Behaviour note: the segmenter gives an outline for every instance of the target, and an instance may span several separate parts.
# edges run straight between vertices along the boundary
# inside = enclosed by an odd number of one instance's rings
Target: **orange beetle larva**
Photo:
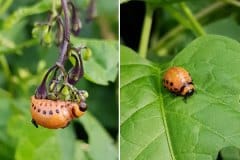
[[[39,124],[40,125],[46,128],[53,129],[61,128],[65,128],[70,122],[73,118],[75,118],[79,117],[84,114],[84,110],[85,111],[87,106],[85,102],[83,102],[79,104],[75,102],[74,102],[59,100],[38,99],[36,99],[34,95],[31,98],[31,108],[32,122],[37,128]]]
[[[178,95],[184,96],[185,100],[188,96],[191,96],[194,92],[194,87],[191,76],[190,75],[184,68],[180,67],[170,67],[166,72],[163,79],[163,84],[169,91]]]

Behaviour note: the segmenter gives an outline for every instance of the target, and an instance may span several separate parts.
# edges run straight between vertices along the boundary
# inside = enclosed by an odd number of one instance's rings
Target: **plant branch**
[[[199,22],[198,22],[196,18],[193,14],[188,6],[183,2],[182,3],[181,1],[180,6],[184,13],[187,17],[192,25],[192,27],[195,31],[198,36],[201,36],[206,34],[203,28]]]
[[[146,11],[145,15],[144,20],[142,31],[139,47],[139,55],[144,58],[146,57],[148,45],[149,43],[149,39],[151,30],[153,14],[154,9],[150,6],[147,3],[146,6]]]
[[[4,73],[7,80],[10,81],[11,72],[6,58],[4,55],[0,55],[0,67],[1,65],[3,69],[3,73]]]
[[[14,0],[6,0],[0,4],[1,5],[0,10],[0,15],[4,13],[11,5],[13,1]],[[2,3],[3,3],[3,4],[2,5]]]
[[[240,2],[236,0],[222,0],[222,1],[233,5],[237,7],[240,7]]]
[[[152,50],[156,51],[160,49],[163,45],[173,37],[177,35],[175,34],[178,34],[186,29],[183,25],[180,24],[168,32],[159,40],[155,46],[153,46]],[[217,2],[205,8],[196,14],[196,17],[198,20],[210,14],[216,10],[223,7],[227,5],[226,3],[221,2]]]
[[[63,43],[61,47],[61,50],[59,58],[57,62],[55,63],[59,66],[63,66],[63,64],[67,56],[68,49],[70,38],[70,23],[68,13],[68,8],[67,1],[65,0],[61,0],[63,12],[64,12],[64,23],[65,21],[64,38]]]

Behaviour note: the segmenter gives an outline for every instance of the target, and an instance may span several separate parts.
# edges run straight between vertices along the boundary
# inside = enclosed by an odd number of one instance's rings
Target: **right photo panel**
[[[207,0],[201,1],[187,0],[144,0],[140,1],[130,0],[120,0],[120,7],[120,96],[120,159],[125,160],[240,160],[240,43],[240,2],[236,0]]]

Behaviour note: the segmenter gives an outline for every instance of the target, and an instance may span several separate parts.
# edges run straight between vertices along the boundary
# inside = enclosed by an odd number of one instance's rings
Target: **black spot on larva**
[[[166,80],[166,84],[170,83],[168,82],[170,81]]]
[[[56,109],[56,113],[59,113],[59,111],[60,110]]]
[[[182,93],[184,89],[186,86],[186,84],[185,84],[181,87],[179,92]]]
[[[49,113],[51,116],[53,114],[52,110],[50,110]]]
[[[40,109],[36,110],[39,112],[42,110]]]
[[[42,113],[45,114],[46,114],[46,111],[44,109]]]
[[[50,103],[49,106],[52,107],[52,103]]]
[[[34,110],[36,110],[36,106],[34,106]]]
[[[65,105],[61,105],[61,108],[65,107],[63,106]]]
[[[34,107],[34,104],[32,104],[32,107]]]
[[[170,86],[173,86],[173,82],[170,82]]]
[[[188,82],[188,84],[193,84],[192,80],[191,82]]]

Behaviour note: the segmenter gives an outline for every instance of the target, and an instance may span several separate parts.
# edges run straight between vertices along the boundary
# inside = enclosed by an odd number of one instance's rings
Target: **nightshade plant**
[[[96,12],[91,15],[89,5],[90,0],[70,0],[74,5],[77,12],[76,16],[81,19],[82,26],[78,36],[74,36],[72,29],[72,8],[70,3],[68,7],[68,11],[70,26],[70,44],[76,48],[86,48],[81,50],[82,65],[84,66],[84,76],[76,83],[70,85],[77,89],[86,90],[90,95],[86,102],[90,106],[81,118],[76,118],[64,129],[56,129],[52,130],[45,128],[36,129],[31,122],[31,114],[29,111],[30,98],[41,84],[49,68],[55,65],[60,55],[60,43],[63,38],[63,29],[56,15],[60,16],[64,25],[64,13],[61,4],[61,0],[42,0],[38,1],[32,0],[17,1],[7,0],[0,0],[0,105],[0,159],[9,160],[31,160],[35,159],[58,160],[80,160],[95,159],[112,160],[117,158],[118,109],[117,104],[117,93],[118,57],[118,24],[117,13],[118,5],[116,0],[99,0],[92,6],[96,5],[97,9],[97,16],[90,24],[84,19],[89,19],[88,16],[93,18]],[[46,83],[48,98],[54,100],[42,99],[38,99],[39,101],[52,103],[62,101],[67,103],[72,99],[76,99],[75,94],[70,93],[66,85],[58,96],[49,93],[58,93],[53,90],[55,84],[59,86],[55,89],[59,89],[64,82],[59,68],[56,76],[60,81],[51,82],[54,76],[55,67],[48,76]],[[76,60],[74,50],[64,63],[64,68],[68,75],[68,79],[71,79],[70,74],[75,72],[78,65]],[[92,56],[88,59],[89,55],[88,48],[92,50]],[[56,97],[60,99],[55,101]],[[108,36],[110,32],[111,37]]]
[[[51,14],[49,17],[49,20],[47,24],[45,24],[47,28],[47,33],[44,34],[48,35],[48,34],[54,26],[52,25],[56,22],[57,26],[56,36],[60,52],[59,57],[57,61],[53,66],[49,68],[35,94],[35,99],[42,99],[57,100],[59,99],[66,100],[78,103],[80,110],[85,111],[87,108],[85,101],[88,96],[88,92],[83,90],[79,90],[74,86],[83,76],[84,72],[82,58],[82,54],[85,50],[85,54],[90,54],[90,50],[85,46],[75,47],[71,44],[70,39],[70,28],[73,35],[78,35],[81,29],[81,22],[78,16],[77,11],[74,5],[71,1],[61,0],[61,4],[62,8],[60,8],[58,13]],[[88,21],[94,18],[93,15],[96,9],[95,6],[95,1],[91,0],[87,12],[88,17],[86,18]],[[68,71],[65,67],[65,63],[71,57],[73,57],[75,61],[72,67]],[[36,121],[33,119],[32,121],[35,126],[37,126]],[[53,74],[49,81],[48,79],[52,72]],[[64,18],[61,17],[63,11]]]

